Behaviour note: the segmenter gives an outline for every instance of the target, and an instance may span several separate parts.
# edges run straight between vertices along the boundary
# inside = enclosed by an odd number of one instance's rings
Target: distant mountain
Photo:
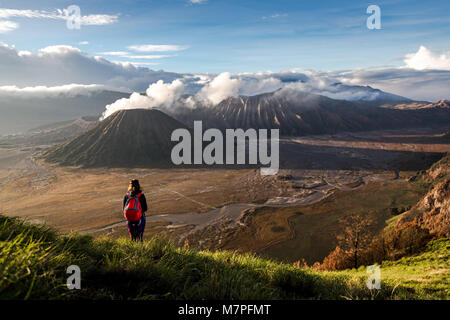
[[[414,102],[408,103],[404,103],[393,106],[393,108],[397,109],[408,110],[430,109],[446,109],[450,110],[450,101],[448,100],[443,99],[435,103]]]
[[[450,109],[436,107],[417,110],[403,110],[384,105],[383,107],[375,105],[371,102],[338,100],[319,95],[297,91],[288,91],[284,90],[253,96],[230,97],[211,107],[201,106],[194,108],[182,108],[171,114],[187,126],[192,126],[194,120],[202,120],[205,127],[222,129],[231,128],[239,128],[246,129],[253,128],[280,129],[280,134],[288,136],[315,134],[331,134],[346,131],[364,131],[384,129],[394,129],[411,127],[448,124],[450,120]]]
[[[68,142],[45,151],[41,156],[48,161],[65,165],[88,167],[150,167],[159,166],[166,167],[170,162],[171,150],[174,144],[170,139],[173,130],[186,127],[184,125],[159,110],[148,110],[137,109],[133,110],[120,110],[99,123],[95,127],[76,138]]]
[[[0,136],[0,142],[4,142],[9,144],[46,145],[64,142],[67,140],[74,138],[91,129],[98,123],[98,116],[86,116],[77,119],[48,124],[46,125],[33,128],[24,133]]]
[[[62,94],[56,96],[44,97],[29,97],[13,95],[0,97],[0,135],[18,133],[23,133],[33,128],[57,122],[66,121],[84,116],[100,114],[104,111],[106,105],[112,103],[121,98],[128,97],[128,93],[101,90],[103,91],[95,91],[84,94],[80,94],[73,96]]]
[[[324,95],[330,98],[341,100],[354,101],[363,101],[372,102],[379,105],[382,104],[397,104],[401,102],[412,102],[412,100],[405,97],[393,94],[377,89],[367,86],[347,85],[340,83],[335,83],[325,88],[312,90],[311,93],[317,94]]]

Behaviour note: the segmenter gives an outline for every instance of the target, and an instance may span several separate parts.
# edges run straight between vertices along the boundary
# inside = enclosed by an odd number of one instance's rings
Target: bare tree
[[[370,228],[373,224],[373,220],[370,216],[363,217],[360,215],[352,215],[347,217],[341,221],[344,225],[344,233],[338,236],[339,245],[346,253],[351,260],[352,258],[352,264],[354,268],[358,267],[360,263],[360,257],[365,249],[366,250],[372,241],[372,233]]]

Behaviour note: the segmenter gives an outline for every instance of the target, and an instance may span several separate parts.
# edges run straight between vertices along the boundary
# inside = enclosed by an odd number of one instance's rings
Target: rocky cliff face
[[[429,169],[425,177],[427,179],[431,182],[435,182],[434,186],[427,193],[414,207],[399,219],[396,226],[400,227],[404,224],[414,222],[424,228],[428,229],[433,236],[440,237],[450,237],[450,155],[447,155]]]

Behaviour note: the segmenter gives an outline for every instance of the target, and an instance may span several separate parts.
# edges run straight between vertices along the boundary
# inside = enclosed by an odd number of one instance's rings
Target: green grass
[[[385,270],[400,268],[405,275],[383,285],[381,290],[372,292],[365,287],[366,276],[363,271],[320,272],[262,259],[253,255],[224,251],[210,252],[176,247],[166,240],[154,238],[141,244],[124,239],[114,240],[104,238],[100,239],[77,235],[61,236],[51,229],[0,216],[0,299],[348,299],[443,298],[448,299],[448,283],[437,284],[439,279],[445,276],[440,272],[436,277],[430,274],[432,287],[426,282],[417,284],[418,293],[408,289],[413,285],[405,281],[409,266],[407,262],[389,263]],[[430,267],[442,271],[443,259],[448,259],[448,247],[450,243],[448,239],[432,244],[422,256],[411,258],[423,278]],[[68,290],[65,285],[67,276],[66,267],[74,264],[80,266],[82,274],[82,290]],[[398,286],[395,280],[401,281]]]
[[[382,284],[392,288],[393,292],[392,296],[397,299],[441,299],[450,300],[450,238],[436,240],[429,242],[424,250],[421,254],[410,257],[405,257],[396,261],[384,261],[381,265],[381,274]],[[364,276],[366,273],[364,267],[357,270],[346,270],[336,273],[348,275],[351,278]]]

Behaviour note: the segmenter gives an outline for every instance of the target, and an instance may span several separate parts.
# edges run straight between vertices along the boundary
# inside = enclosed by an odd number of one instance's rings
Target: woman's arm
[[[149,209],[148,208],[146,198],[144,194],[142,194],[139,198],[140,204],[141,202],[142,211],[145,212]]]
[[[128,196],[126,195],[125,195],[123,200],[123,204],[122,211],[125,207],[127,199],[128,201]]]

